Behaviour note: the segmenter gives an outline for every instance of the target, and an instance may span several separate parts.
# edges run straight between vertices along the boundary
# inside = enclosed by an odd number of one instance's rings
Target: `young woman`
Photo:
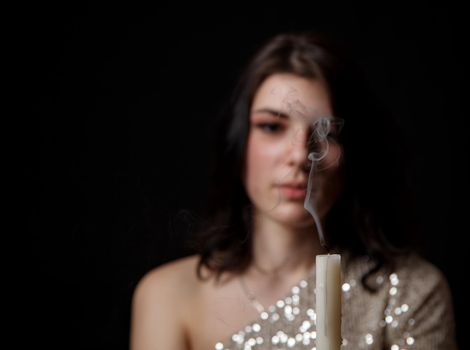
[[[220,151],[214,174],[214,184],[205,227],[199,239],[199,253],[161,266],[150,272],[141,280],[134,294],[131,339],[131,350],[170,349],[315,349],[315,255],[333,251],[342,254],[343,301],[342,310],[343,349],[456,349],[451,299],[447,283],[440,271],[417,255],[396,247],[407,239],[408,205],[406,182],[399,171],[404,168],[394,133],[394,123],[371,101],[360,76],[343,54],[318,36],[310,34],[284,34],[273,38],[260,49],[248,66],[236,90],[232,108],[219,125]],[[307,212],[308,202],[313,209]]]

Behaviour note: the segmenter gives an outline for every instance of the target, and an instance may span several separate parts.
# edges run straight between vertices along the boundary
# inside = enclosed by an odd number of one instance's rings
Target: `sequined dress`
[[[342,260],[343,281],[342,324],[343,349],[394,350],[457,350],[454,333],[454,320],[450,292],[445,278],[437,268],[415,255],[397,261],[396,271],[389,273],[382,270],[373,275],[371,281],[379,290],[375,293],[370,293],[362,285],[359,278],[371,268],[372,264],[368,259]],[[293,287],[288,295],[260,313],[259,317],[234,334],[230,338],[215,344],[215,350],[241,349],[246,350],[315,349],[316,334],[315,329],[316,316],[315,309],[315,269],[313,268],[297,285]]]

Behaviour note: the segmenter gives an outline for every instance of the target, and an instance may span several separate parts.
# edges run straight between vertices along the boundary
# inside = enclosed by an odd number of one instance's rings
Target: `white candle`
[[[317,331],[316,340],[316,350],[339,350],[342,342],[341,335],[341,298],[342,294],[341,289],[341,257],[337,254],[330,255],[316,255],[316,327]]]

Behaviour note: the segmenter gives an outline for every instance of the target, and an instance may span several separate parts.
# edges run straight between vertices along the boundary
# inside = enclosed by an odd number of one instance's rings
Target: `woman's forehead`
[[[323,117],[332,115],[332,110],[327,90],[323,83],[317,80],[308,79],[292,74],[274,74],[266,79],[260,86],[256,92],[253,100],[252,109],[252,113],[259,111],[267,110],[278,111],[280,115],[287,116],[294,119],[297,118],[307,121],[311,121]]]

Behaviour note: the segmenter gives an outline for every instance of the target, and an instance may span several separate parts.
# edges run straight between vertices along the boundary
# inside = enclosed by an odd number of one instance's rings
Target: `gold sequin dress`
[[[379,290],[375,293],[369,293],[362,285],[359,278],[370,269],[371,263],[368,259],[342,260],[343,280],[342,326],[343,350],[355,350],[359,349],[378,350],[386,349],[393,350],[456,350],[454,330],[454,319],[450,293],[446,280],[440,271],[432,265],[415,255],[398,260],[395,272],[387,273],[382,270],[373,275],[371,280]],[[264,311],[254,320],[227,339],[215,344],[215,350],[246,350],[315,349],[316,332],[315,327],[316,318],[315,307],[315,267],[291,291],[285,298],[279,300]]]

